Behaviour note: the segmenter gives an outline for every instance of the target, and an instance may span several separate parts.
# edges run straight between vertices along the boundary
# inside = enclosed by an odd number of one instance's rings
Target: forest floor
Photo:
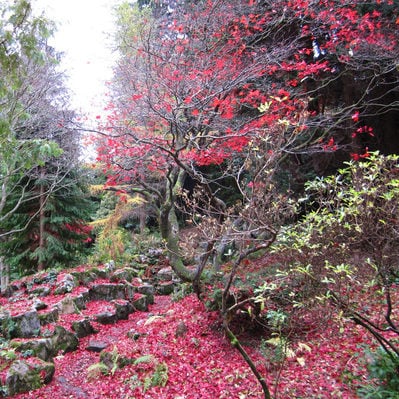
[[[55,357],[56,374],[50,384],[32,392],[16,395],[15,399],[55,399],[59,398],[90,399],[139,399],[144,398],[167,399],[230,399],[263,398],[260,387],[247,365],[225,337],[222,330],[218,312],[208,311],[195,295],[190,295],[175,303],[170,296],[157,296],[147,312],[136,312],[130,315],[128,320],[109,325],[96,326],[99,330],[98,334],[80,339],[79,350]],[[263,350],[259,336],[250,332],[241,335],[242,342],[267,380],[275,399],[357,398],[356,387],[360,379],[366,374],[361,348],[370,338],[348,321],[337,323],[331,318],[331,323],[302,335],[301,339],[290,344],[291,356],[282,362],[275,361],[276,353],[271,346],[268,351]],[[113,370],[108,376],[89,368],[100,361],[99,354],[86,349],[92,339],[109,344],[108,349],[120,356],[138,360],[133,364]],[[136,339],[129,338],[132,333],[136,334]]]

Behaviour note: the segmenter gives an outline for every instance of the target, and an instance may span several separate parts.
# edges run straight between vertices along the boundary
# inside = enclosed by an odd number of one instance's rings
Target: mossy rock
[[[9,284],[2,293],[2,297],[3,296],[7,298],[11,298],[17,291],[21,289],[21,284],[15,283],[11,283],[13,284]]]
[[[67,296],[64,298],[53,307],[58,310],[60,314],[73,314],[80,313],[80,311],[78,307],[75,302],[75,297],[69,296]]]
[[[79,310],[86,309],[86,305],[88,301],[89,303],[90,298],[89,291],[85,292],[84,292],[74,297],[73,300],[77,309]]]
[[[59,318],[59,310],[58,308],[54,308],[49,311],[44,313],[39,313],[39,315],[38,315],[41,326],[57,322]]]
[[[63,326],[56,326],[54,333],[51,339],[54,346],[55,353],[58,353],[60,350],[63,354],[74,351],[78,348],[79,341],[76,335],[70,331],[66,330]]]
[[[78,338],[82,338],[88,336],[97,332],[93,327],[88,319],[84,319],[77,321],[73,322],[71,327],[72,329],[76,334]]]
[[[76,279],[80,285],[87,285],[91,282],[95,281],[98,277],[98,274],[97,274],[91,270],[87,270],[87,271],[76,272],[71,272],[71,276],[72,274]]]
[[[35,337],[39,335],[41,326],[38,314],[36,310],[31,310],[26,312],[19,315],[14,316],[10,316],[7,312],[1,314],[0,319],[1,331],[4,336],[9,339],[16,338],[26,338]]]
[[[73,275],[68,273],[64,275],[62,279],[57,285],[56,289],[54,290],[54,294],[57,295],[62,295],[66,294],[70,292],[78,285],[77,281]]]
[[[174,292],[175,284],[171,281],[162,281],[156,285],[156,293],[159,295],[169,295],[173,293]]]
[[[155,289],[153,285],[149,284],[146,283],[136,287],[137,292],[146,296],[149,304],[153,304],[154,303],[154,299]]]
[[[148,311],[148,300],[146,296],[141,294],[136,294],[132,302],[134,309],[141,311]]]
[[[29,294],[40,297],[44,297],[50,295],[51,291],[51,288],[47,286],[38,286],[40,287],[36,287],[29,291]]]
[[[128,267],[124,267],[124,268],[114,271],[112,275],[110,276],[110,280],[111,282],[126,281],[130,282],[138,275],[138,271],[132,268]]]
[[[100,356],[100,362],[104,364],[111,372],[111,370],[120,369],[128,365],[133,363],[134,360],[120,355],[117,351],[115,347],[112,351],[105,350],[101,351]]]
[[[53,342],[50,338],[39,338],[37,339],[33,339],[21,341],[19,340],[12,340],[10,343],[10,347],[15,349],[15,350],[24,354],[28,354],[28,353],[32,356],[36,357],[44,361],[51,361],[55,354]]]
[[[118,284],[106,283],[104,284],[95,284],[91,287],[89,291],[89,295],[91,300],[104,300],[108,301],[118,299],[124,299],[126,295],[125,294],[126,284]]]
[[[134,310],[135,310],[133,306],[129,301],[125,300],[116,300],[111,302],[114,306],[116,311],[116,316],[118,320],[127,320],[130,314],[134,312]]]
[[[89,270],[90,273],[94,273],[97,277],[98,278],[103,278],[105,279],[109,277],[109,273],[108,271],[97,267],[94,267],[90,269]]]
[[[53,363],[46,362],[37,358],[26,360],[16,360],[10,367],[6,376],[6,386],[8,394],[12,396],[19,393],[31,391],[40,388],[44,385],[49,383],[52,379],[55,371],[55,367]]]

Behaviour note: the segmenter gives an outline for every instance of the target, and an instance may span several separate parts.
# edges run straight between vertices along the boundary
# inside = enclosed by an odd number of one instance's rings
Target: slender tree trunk
[[[40,175],[41,185],[40,183],[39,204],[40,208],[39,219],[39,255],[38,270],[40,271],[45,269],[45,265],[42,259],[40,258],[45,246],[45,202],[44,187],[44,183],[45,169],[41,167]]]
[[[230,295],[230,289],[236,276],[237,270],[243,259],[247,258],[248,255],[257,251],[263,248],[268,248],[275,239],[276,235],[274,231],[273,237],[268,241],[256,247],[251,248],[240,254],[240,255],[233,265],[232,269],[225,284],[222,296],[222,303],[221,314],[223,322],[223,327],[233,347],[237,349],[252,371],[262,388],[264,399],[272,399],[267,381],[260,373],[257,368],[255,363],[252,360],[230,328],[230,320],[235,311],[233,307],[228,307],[228,299]]]
[[[237,349],[250,368],[260,384],[262,388],[264,399],[272,399],[267,383],[264,377],[261,375],[256,366],[235,335],[231,330],[229,326],[228,318],[223,316],[223,326],[232,346]]]
[[[9,269],[8,265],[4,263],[4,258],[2,257],[0,257],[0,285],[1,293],[3,293],[9,283]]]
[[[139,209],[139,222],[140,234],[144,234],[146,225],[146,214],[145,205],[141,205]]]

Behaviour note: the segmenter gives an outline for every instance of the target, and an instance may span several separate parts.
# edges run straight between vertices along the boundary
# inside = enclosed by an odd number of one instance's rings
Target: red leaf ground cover
[[[100,332],[80,340],[78,351],[59,356],[55,359],[56,373],[52,382],[41,389],[14,396],[18,399],[73,398],[101,399],[133,399],[150,398],[169,399],[262,398],[260,387],[244,361],[224,336],[217,312],[209,312],[195,296],[191,295],[178,302],[173,302],[170,297],[158,296],[148,312],[136,312],[130,315],[128,320],[109,325],[94,325]],[[296,355],[285,362],[281,371],[270,366],[270,362],[259,352],[259,342],[244,337],[243,342],[272,387],[278,380],[278,397],[282,399],[297,398],[335,398],[356,399],[353,376],[364,374],[364,364],[358,360],[359,345],[368,341],[368,337],[356,328],[345,330],[345,335],[333,319],[330,325],[325,325],[323,331],[315,331],[306,335],[307,349],[301,349],[300,342],[292,343]],[[89,340],[106,342],[109,350],[131,359],[138,359],[149,354],[150,361],[126,366],[107,375],[91,376],[88,368],[99,361],[99,354],[86,350]],[[168,376],[166,386],[144,387],[145,379],[153,373],[157,364],[166,364]],[[92,303],[87,311],[95,313],[103,308],[102,303]],[[184,322],[186,328],[183,334],[177,334],[178,325]],[[128,332],[137,333],[138,339],[128,338]]]

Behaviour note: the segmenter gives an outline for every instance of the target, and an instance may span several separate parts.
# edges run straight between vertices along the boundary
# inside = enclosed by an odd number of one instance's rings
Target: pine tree
[[[21,275],[43,269],[60,266],[73,266],[88,252],[90,240],[90,229],[87,223],[90,219],[93,212],[93,202],[90,198],[87,181],[82,176],[82,171],[76,168],[66,171],[61,185],[54,189],[49,196],[47,192],[54,178],[54,173],[58,176],[60,172],[55,165],[49,165],[43,170],[39,171],[35,179],[31,178],[30,189],[30,198],[12,217],[8,222],[9,226],[4,226],[18,230],[10,239],[0,244],[0,248],[6,263],[10,265],[12,273]],[[40,199],[44,197],[44,203]]]

